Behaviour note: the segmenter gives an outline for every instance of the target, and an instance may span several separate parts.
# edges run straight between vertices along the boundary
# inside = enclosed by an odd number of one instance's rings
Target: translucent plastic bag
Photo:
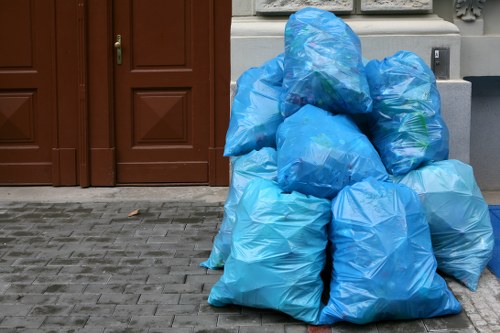
[[[233,101],[230,121],[226,137],[224,156],[236,156],[246,154],[254,150],[258,150],[264,147],[276,147],[275,137],[277,128],[283,119],[279,110],[279,99],[282,91],[283,69],[283,53],[267,62],[261,67],[249,69],[241,75],[237,82],[237,92]]]
[[[343,189],[334,200],[332,206],[333,218],[329,230],[329,238],[333,245],[333,268],[329,303],[321,312],[320,323],[331,324],[341,321],[347,321],[360,324],[381,320],[390,320],[424,318],[457,313],[461,311],[461,305],[448,288],[444,279],[436,273],[437,262],[433,254],[429,229],[423,208],[416,193],[404,185],[376,181],[371,178]]]
[[[325,263],[325,250],[327,243],[327,235],[326,226],[331,218],[330,204],[328,200],[307,196],[296,192],[289,194],[284,193],[273,181],[258,179],[250,183],[244,193],[237,208],[237,221],[233,233],[233,241],[230,255],[226,263],[222,277],[213,287],[208,299],[209,304],[216,306],[235,304],[260,308],[267,308],[281,311],[297,319],[310,323],[316,323],[319,315],[323,285],[320,275]]]
[[[201,263],[201,266],[211,269],[220,269],[224,267],[224,264],[231,250],[232,236],[233,229],[236,222],[236,209],[242,195],[249,182],[256,178],[275,179],[277,174],[276,150],[273,148],[263,148],[258,151],[253,151],[246,155],[231,158],[232,172],[228,195],[224,207],[224,215],[220,229],[214,240],[211,254],[207,261]]]
[[[382,61],[372,60],[366,66],[366,72],[373,101],[373,120],[371,128],[372,140],[390,174],[397,175],[403,175],[427,162],[448,159],[448,142],[449,136],[447,127],[440,114],[440,97],[433,72],[418,55],[408,51],[399,51],[395,55],[386,58]]]
[[[289,116],[299,110],[302,105],[309,104],[314,105],[331,112],[344,114],[365,113],[371,112],[372,102],[362,60],[360,39],[344,21],[330,12],[314,8],[305,8],[292,15],[287,23],[285,31],[285,58],[283,88],[280,107],[281,112],[285,117]]]
[[[407,185],[418,193],[425,209],[431,233],[433,247],[439,270],[458,279],[467,286],[470,290],[475,291],[481,274],[491,258],[494,245],[493,232],[488,207],[475,180],[472,167],[457,160],[440,161],[411,172],[403,177],[394,178],[397,182]]]
[[[345,186],[362,180],[370,176],[380,180],[388,179],[388,175],[382,162],[377,152],[368,139],[346,115],[334,115],[324,110],[310,105],[306,105],[293,115],[285,119],[284,123],[280,125],[277,135],[278,157],[278,182],[284,191],[296,191],[322,198],[332,198]]]

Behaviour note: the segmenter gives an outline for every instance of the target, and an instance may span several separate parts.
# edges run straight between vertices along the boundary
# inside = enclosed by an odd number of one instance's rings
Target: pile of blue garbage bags
[[[212,288],[208,301],[212,306],[239,305],[277,310],[313,325],[333,324],[342,321],[363,324],[381,320],[424,318],[459,313],[461,306],[440,274],[453,277],[475,292],[481,274],[492,255],[494,241],[488,207],[475,181],[472,168],[463,162],[448,159],[448,129],[440,113],[441,102],[433,72],[420,57],[410,51],[400,51],[382,60],[363,61],[360,39],[342,19],[329,12],[307,7],[290,16],[285,31],[285,52],[258,67],[249,69],[238,79],[225,146],[225,156],[230,156],[232,175],[221,228],[215,238],[211,255],[202,265],[210,269],[225,269],[220,279]]]

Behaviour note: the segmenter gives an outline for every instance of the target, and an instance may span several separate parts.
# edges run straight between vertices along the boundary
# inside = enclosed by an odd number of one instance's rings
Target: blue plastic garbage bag
[[[373,321],[424,318],[457,313],[461,311],[461,306],[449,289],[444,279],[436,273],[437,263],[433,254],[429,229],[424,210],[416,192],[403,185],[369,179],[343,189],[334,200],[332,206],[333,218],[329,230],[329,238],[333,245],[333,268],[329,303],[322,309],[320,324],[331,324],[341,321],[347,321],[358,324],[365,324]]]
[[[236,157],[231,157],[232,172],[228,195],[224,205],[224,214],[221,226],[217,235],[216,235],[210,256],[207,261],[201,263],[201,266],[211,269],[219,269],[223,268],[231,249],[232,237],[233,228],[236,222],[236,209],[245,189],[250,181],[257,178],[261,178],[275,180],[277,173],[276,149],[267,147],[257,151],[253,151],[248,154]]]
[[[369,113],[372,109],[372,103],[362,58],[361,44],[359,38],[344,21],[330,12],[314,8],[305,8],[292,15],[287,23],[285,30],[285,56],[283,90],[280,107],[281,112],[285,117],[289,116],[299,110],[302,105],[309,104],[314,105],[331,112],[344,114]]]
[[[404,176],[395,178],[397,182],[407,185],[418,193],[425,209],[431,233],[433,247],[440,271],[454,277],[466,285],[470,290],[476,291],[481,273],[491,258],[494,245],[494,237],[488,207],[475,180],[472,167],[457,160],[446,160],[437,162],[413,171]]]
[[[362,180],[370,176],[383,181],[389,177],[377,152],[369,140],[346,115],[334,115],[324,110],[310,105],[306,105],[293,115],[287,118],[280,126],[277,133],[278,159],[278,182],[284,191],[295,191],[323,198],[332,198],[345,186]]]
[[[366,65],[366,72],[373,101],[373,119],[371,129],[372,140],[389,172],[394,175],[403,175],[430,161],[438,161],[448,158],[448,142],[449,136],[447,127],[440,113],[440,97],[433,72],[418,55],[408,51],[399,51],[394,55],[381,61],[373,60]]]
[[[283,71],[283,61],[284,55],[282,54],[263,64],[261,67],[251,68],[244,72],[237,81],[237,91],[233,101],[230,121],[226,137],[226,141],[224,151],[224,156],[236,156],[245,154],[264,147],[276,147],[275,137],[277,128],[283,119],[279,109],[279,99],[282,91]]]
[[[300,320],[310,323],[316,323],[320,312],[323,284],[320,274],[325,264],[325,250],[327,243],[327,234],[326,227],[331,218],[330,201],[294,192],[290,194],[283,193],[276,183],[262,179],[256,179],[249,184],[242,197],[237,209],[237,221],[233,233],[233,241],[230,255],[226,263],[222,277],[213,287],[208,299],[209,304],[216,306],[231,304],[278,310]]]

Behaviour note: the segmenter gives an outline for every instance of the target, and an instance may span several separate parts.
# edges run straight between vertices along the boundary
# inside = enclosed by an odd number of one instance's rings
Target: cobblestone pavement
[[[465,312],[455,316],[413,321],[385,322],[364,326],[341,324],[330,327],[310,327],[277,312],[237,306],[214,308],[206,303],[211,286],[219,279],[220,271],[212,271],[199,267],[199,263],[208,257],[223,211],[222,203],[190,202],[163,202],[54,203],[0,202],[0,332],[105,332],[243,333],[283,333],[330,332],[405,333],[446,332],[450,333],[499,332],[500,292],[498,280],[490,273],[484,274],[478,292],[472,293],[457,283],[450,281],[450,286],[464,306]],[[128,213],[140,208],[140,214],[128,218]]]

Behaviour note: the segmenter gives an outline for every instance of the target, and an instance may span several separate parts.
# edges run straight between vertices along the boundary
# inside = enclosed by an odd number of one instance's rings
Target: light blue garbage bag
[[[246,154],[254,150],[258,150],[264,147],[276,147],[275,137],[277,128],[283,120],[279,108],[279,99],[282,91],[283,71],[283,54],[282,54],[270,60],[260,67],[250,68],[241,75],[237,82],[237,91],[233,101],[230,121],[226,137],[226,141],[224,151],[224,156],[236,156]]]
[[[447,127],[440,113],[440,97],[433,72],[425,62],[417,55],[408,51],[400,51],[390,57],[386,57],[383,61],[373,60],[366,65],[366,73],[370,88],[373,104],[371,135],[372,141],[378,151],[389,173],[395,175],[403,175],[431,161],[443,160],[448,158],[448,144],[449,136]]]
[[[348,114],[369,113],[372,109],[372,101],[362,59],[361,44],[359,38],[345,22],[330,12],[314,8],[305,8],[290,16],[285,29],[285,54],[283,88],[280,107],[281,113],[287,117],[299,110],[305,104],[315,105],[330,112]]]
[[[476,291],[481,273],[491,258],[494,245],[494,237],[488,207],[475,180],[472,167],[457,160],[446,160],[437,162],[413,171],[403,177],[395,177],[394,181],[407,185],[418,193],[425,209],[431,233],[433,247],[440,271],[454,277],[467,286],[470,290]]]
[[[285,119],[284,123],[280,125],[277,135],[278,165],[278,182],[284,191],[296,191],[318,197],[331,199],[345,186],[362,180],[368,177],[384,180],[388,178],[387,172],[377,152],[369,140],[346,115],[334,115],[324,110],[310,105],[306,105],[293,115]]]
[[[227,198],[224,207],[224,215],[220,229],[214,240],[214,242],[210,256],[206,261],[201,263],[201,266],[211,269],[222,269],[231,249],[232,235],[233,229],[236,222],[236,209],[242,195],[246,187],[250,181],[256,178],[275,179],[277,174],[276,150],[273,148],[263,148],[258,151],[253,151],[246,155],[231,158],[232,171],[230,184]]]
[[[242,197],[237,209],[237,221],[233,233],[233,241],[230,255],[226,263],[223,275],[213,287],[208,299],[209,304],[220,307],[229,304],[237,304],[250,307],[274,309],[285,313],[297,319],[310,323],[316,323],[320,312],[323,284],[320,274],[325,264],[327,237],[326,227],[331,218],[330,201],[294,192],[290,194],[283,193],[276,183],[262,179],[256,179],[249,184]]]
[[[461,306],[449,289],[444,279],[436,273],[437,263],[433,254],[429,229],[424,210],[417,194],[412,190],[404,185],[368,179],[343,189],[334,200],[332,206],[333,218],[329,228],[329,238],[333,245],[333,268],[330,291],[330,298],[327,306],[323,308],[320,319],[320,324],[331,324],[341,321],[363,324],[381,320],[391,320],[425,318],[459,313]]]

